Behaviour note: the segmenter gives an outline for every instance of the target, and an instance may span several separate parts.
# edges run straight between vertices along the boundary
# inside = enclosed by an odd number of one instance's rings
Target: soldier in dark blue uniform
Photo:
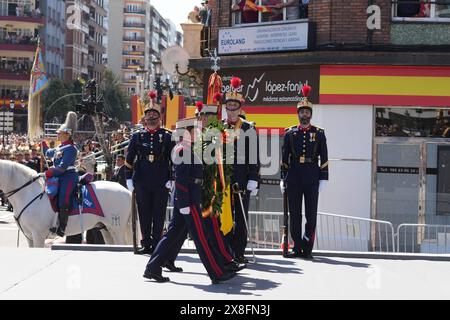
[[[280,185],[282,193],[287,192],[288,196],[290,216],[290,229],[294,244],[293,250],[287,257],[300,257],[311,259],[311,255],[314,244],[317,216],[317,212],[319,192],[325,187],[328,179],[328,155],[327,150],[326,137],[323,129],[315,126],[311,125],[310,121],[312,116],[312,103],[308,101],[308,96],[311,89],[307,84],[302,91],[304,97],[302,101],[298,103],[297,108],[300,124],[286,129],[282,151],[282,156],[281,179]],[[304,197],[305,203],[305,214],[306,220],[305,231],[302,238],[302,201]]]
[[[77,125],[77,115],[73,112],[69,112],[66,117],[66,121],[57,131],[59,141],[61,141],[61,145],[54,149],[53,167],[49,168],[45,173],[46,179],[50,178],[57,177],[59,182],[58,195],[59,224],[57,229],[53,228],[50,231],[62,237],[64,236],[69,216],[69,212],[70,202],[75,191],[78,181],[78,174],[75,168],[75,162],[77,158],[77,150],[74,144],[72,137]]]
[[[225,101],[227,116],[225,124],[233,141],[233,175],[231,181],[231,185],[238,183],[239,189],[244,191],[242,198],[243,198],[244,212],[242,210],[238,195],[233,194],[232,203],[234,226],[233,230],[227,237],[233,251],[235,259],[238,263],[248,263],[248,260],[244,257],[245,249],[247,245],[247,231],[243,215],[245,214],[248,221],[248,213],[250,194],[257,192],[260,173],[260,167],[257,134],[254,123],[246,121],[240,116],[242,112],[241,107],[244,100],[242,94],[237,92],[241,85],[241,80],[234,77],[231,81],[233,92],[228,92],[225,97]],[[231,154],[227,151],[227,155]],[[228,156],[226,161],[229,161]]]
[[[228,245],[220,228],[220,223],[218,218],[212,213],[208,216],[203,216],[202,221],[204,224],[204,229],[212,254],[219,265],[222,266],[225,271],[232,271],[236,272],[245,268],[246,264],[240,264],[234,261],[231,250]],[[197,108],[196,112],[197,120],[202,124],[202,128],[205,129],[211,117],[217,119],[218,109],[217,105],[205,105],[197,103]],[[167,255],[168,259],[162,266],[172,272],[183,272],[182,268],[175,266],[175,261],[184,243],[187,233],[186,229],[186,234],[183,238],[180,235],[178,243],[174,244],[171,249],[171,253]],[[205,184],[214,183],[213,181],[204,181]],[[203,183],[202,189],[206,186]]]
[[[224,261],[225,267],[231,270],[238,271],[245,267],[240,265],[233,260],[233,255],[232,251],[225,238],[220,228],[220,222],[218,218],[214,212],[211,212],[208,216],[204,217],[205,226],[211,240],[211,245],[216,248],[216,252],[220,255],[222,260]],[[219,107],[218,105],[208,105],[204,106],[201,104],[197,107],[196,114],[197,118],[202,124],[202,128],[207,128],[209,122],[213,119],[217,119],[218,115]],[[214,181],[210,181],[207,183],[214,183]]]
[[[145,128],[134,134],[131,139],[129,146],[125,164],[127,168],[127,186],[131,192],[135,187],[140,224],[142,235],[141,248],[138,253],[141,254],[151,254],[153,250],[161,239],[162,235],[168,200],[168,192],[173,186],[170,155],[175,144],[172,140],[172,135],[171,131],[160,127],[160,119],[161,111],[160,106],[155,103],[156,96],[152,95],[144,113]]]
[[[156,248],[145,270],[144,277],[149,279],[153,279],[159,282],[166,282],[171,279],[162,276],[162,267],[165,262],[173,256],[175,250],[179,250],[179,244],[186,236],[189,231],[194,242],[201,260],[207,271],[209,276],[214,284],[227,280],[235,276],[235,272],[226,272],[219,262],[215,259],[207,237],[205,233],[205,229],[201,213],[201,186],[203,182],[203,167],[201,159],[195,154],[193,140],[194,140],[193,133],[198,123],[195,118],[177,121],[177,129],[187,129],[183,135],[183,140],[175,147],[173,155],[174,163],[175,187],[175,199],[173,216],[167,232]]]

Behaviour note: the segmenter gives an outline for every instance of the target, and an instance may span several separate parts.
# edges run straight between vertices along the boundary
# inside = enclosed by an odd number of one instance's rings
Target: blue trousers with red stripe
[[[220,224],[216,216],[211,216],[206,218],[201,218],[204,224],[206,237],[211,248],[212,253],[221,266],[222,265],[229,263],[233,260],[233,257],[230,249],[226,242],[222,232],[220,230]],[[175,261],[183,245],[187,235],[187,229],[184,237],[179,237],[179,241],[175,243],[168,257],[168,261]]]
[[[179,243],[185,239],[187,232],[190,233],[202,262],[210,278],[215,279],[223,275],[224,271],[220,261],[217,261],[209,243],[205,232],[205,228],[199,207],[191,205],[189,214],[184,215],[180,213],[179,209],[174,208],[173,216],[167,232],[160,241],[152,255],[147,265],[146,270],[151,273],[157,274],[161,274],[162,270],[161,265],[171,257],[175,250],[179,251]]]
[[[208,232],[211,240],[212,246],[216,247],[218,252],[219,252],[221,257],[225,260],[225,263],[229,263],[233,260],[233,256],[231,252],[231,249],[225,239],[223,234],[220,230],[220,224],[218,218],[212,215],[204,219],[205,225]]]

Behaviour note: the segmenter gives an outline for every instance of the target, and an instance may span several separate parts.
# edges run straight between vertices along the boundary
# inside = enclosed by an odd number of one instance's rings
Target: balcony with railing
[[[124,22],[123,25],[123,27],[130,28],[134,28],[145,29],[146,25],[145,23],[137,22]]]
[[[11,35],[11,37],[8,33],[8,35],[0,37],[0,50],[23,51],[35,52],[36,50],[37,42],[38,42],[37,38],[33,38],[28,36],[23,36]]]
[[[0,73],[0,80],[20,81],[30,81],[30,74],[20,73],[12,73],[6,72],[3,70],[1,70]]]
[[[3,21],[5,22],[12,23],[16,22],[21,24],[25,24],[37,26],[43,26],[45,23],[45,18],[42,14],[38,13],[35,12],[37,11],[29,12],[17,12],[13,14],[7,10],[1,10],[0,8],[0,25]]]
[[[124,8],[124,13],[133,14],[146,15],[146,11],[145,9],[135,8]]]
[[[124,78],[123,77],[122,82],[126,84],[130,84],[135,85],[136,83],[136,78]]]
[[[94,67],[95,65],[95,60],[93,55],[89,55],[88,58],[88,67]]]
[[[123,39],[123,41],[136,42],[145,42],[145,37],[133,36],[124,36]]]
[[[145,52],[144,51],[136,50],[130,50],[132,51],[127,50],[123,50],[123,55],[130,56],[134,56],[143,57],[145,56]]]
[[[134,70],[140,68],[140,69],[144,69],[144,66],[138,63],[125,63],[122,65],[122,69]]]

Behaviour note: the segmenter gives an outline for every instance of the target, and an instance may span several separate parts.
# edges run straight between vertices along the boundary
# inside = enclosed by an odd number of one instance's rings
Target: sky
[[[150,2],[164,18],[169,19],[176,24],[178,30],[182,31],[180,24],[187,21],[187,17],[194,7],[195,6],[201,7],[201,0],[150,0]]]

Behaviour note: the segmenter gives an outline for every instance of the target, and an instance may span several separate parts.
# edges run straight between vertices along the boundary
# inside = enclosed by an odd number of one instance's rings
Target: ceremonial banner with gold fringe
[[[31,141],[36,141],[42,137],[43,133],[42,124],[41,126],[43,106],[42,99],[42,93],[44,89],[48,86],[48,82],[47,73],[45,72],[45,68],[42,53],[41,45],[38,43],[32,70],[31,69],[30,88],[29,92],[28,113],[28,136]]]
[[[214,98],[217,93],[221,93],[222,87],[222,81],[221,77],[216,73],[218,72],[215,72],[209,76],[208,87],[207,104],[215,104]]]
[[[223,202],[222,207],[222,212],[220,216],[221,226],[220,230],[221,230],[224,235],[227,235],[232,229],[233,225],[233,221],[231,203],[231,190],[230,185],[228,185],[224,194]]]
[[[231,193],[230,186],[225,184],[225,174],[224,165],[222,161],[222,155],[219,149],[216,155],[218,162],[218,172],[220,184],[220,187],[223,193],[222,203],[220,216],[221,226],[221,232],[225,235],[231,231],[233,224],[232,212],[231,203],[231,199],[230,195]],[[216,104],[219,106],[218,111],[218,121],[222,120],[221,119],[222,99],[218,99],[218,97],[221,93],[223,84],[222,79],[218,73],[214,72],[209,78],[208,85],[207,104]]]
[[[222,118],[222,101],[217,99],[217,95],[221,95],[222,87],[223,84],[222,79],[218,74],[219,73],[215,72],[209,76],[208,87],[207,104],[217,104],[218,106],[218,119],[221,120]]]
[[[144,113],[144,111],[145,105],[142,104],[140,100],[138,95],[134,95],[131,97],[132,107],[132,123],[134,124],[138,124],[140,121]]]

